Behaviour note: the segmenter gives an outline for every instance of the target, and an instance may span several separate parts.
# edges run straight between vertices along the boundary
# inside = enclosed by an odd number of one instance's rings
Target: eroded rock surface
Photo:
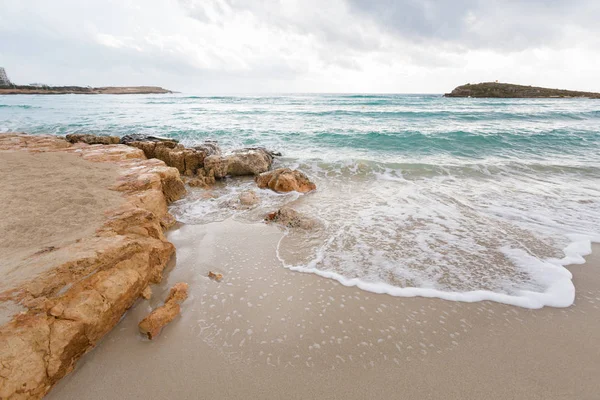
[[[179,198],[186,192],[177,170],[156,159],[148,160],[140,149],[122,145],[92,146],[81,143],[72,144],[58,137],[41,135],[0,134],[0,150],[36,152],[66,152],[79,155],[84,160],[101,163],[112,163],[118,166],[118,177],[112,189],[123,194],[124,201],[117,209],[107,210],[106,220],[94,235],[84,237],[74,243],[33,252],[27,263],[40,266],[40,272],[26,281],[0,291],[0,302],[19,306],[20,313],[15,315],[0,327],[0,398],[42,398],[58,380],[72,370],[76,361],[117,324],[121,317],[150,284],[161,280],[163,270],[175,249],[165,238],[163,229],[175,221],[166,208],[168,203]]]
[[[120,138],[116,136],[109,136],[86,134],[66,134],[66,140],[72,143],[82,142],[88,144],[101,144],[106,145],[113,144],[117,144],[120,142]]]
[[[172,287],[166,300],[163,306],[159,307],[151,312],[148,316],[141,321],[138,326],[141,333],[145,335],[151,340],[159,335],[164,326],[166,325],[179,315],[181,311],[180,305],[188,296],[188,283],[181,282],[176,284]]]
[[[306,216],[291,208],[287,207],[282,207],[281,209],[275,212],[271,213],[266,216],[265,220],[269,222],[274,222],[283,226],[290,228],[298,228],[308,230],[315,228],[318,224],[316,220]]]
[[[259,188],[264,189],[268,188],[277,192],[286,192],[295,191],[303,193],[306,193],[316,189],[316,185],[312,182],[309,179],[305,174],[300,171],[287,168],[280,168],[275,170],[263,173],[255,178],[255,180]]]

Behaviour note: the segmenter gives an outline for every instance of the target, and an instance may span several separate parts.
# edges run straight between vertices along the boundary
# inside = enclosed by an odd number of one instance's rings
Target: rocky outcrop
[[[284,207],[279,210],[275,212],[268,214],[265,219],[268,222],[273,222],[286,227],[291,228],[298,228],[308,230],[315,228],[318,224],[317,221],[309,217],[305,216],[293,209],[288,207]]]
[[[176,317],[180,314],[181,310],[180,305],[188,296],[188,284],[181,282],[176,284],[172,287],[166,300],[163,306],[159,307],[151,312],[148,316],[141,321],[138,326],[141,333],[145,335],[151,340],[159,335],[164,326],[171,322]]]
[[[88,144],[101,144],[106,145],[113,144],[117,144],[120,142],[120,138],[116,136],[90,135],[92,134],[67,134],[65,139],[71,143],[75,143],[80,142]]]
[[[146,287],[161,280],[162,271],[176,249],[164,238],[163,229],[175,222],[167,208],[169,202],[178,199],[186,192],[177,170],[156,159],[148,160],[140,149],[122,145],[92,146],[80,143],[71,144],[60,138],[40,135],[32,136],[5,134],[0,136],[0,150],[40,152],[45,151],[73,153],[88,161],[115,164],[119,169],[119,177],[112,188],[123,195],[124,203],[115,210],[107,210],[106,221],[94,235],[64,246],[36,252],[27,262],[45,266],[44,270],[33,278],[0,293],[0,301],[20,305],[22,312],[0,327],[0,398],[42,398],[58,380],[71,371],[79,357],[89,350],[118,323],[123,314],[142,294],[147,295]]]
[[[494,82],[484,82],[486,83],[468,84],[456,87],[452,92],[444,95],[444,97],[462,97],[485,98],[575,98],[573,97],[600,99],[600,93],[575,91],[528,86]]]
[[[316,189],[316,185],[312,182],[309,179],[305,174],[300,171],[287,168],[282,168],[264,173],[254,178],[259,188],[264,189],[268,188],[277,192],[286,192],[295,191],[303,193],[306,193]]]
[[[206,186],[214,184],[215,180],[230,176],[258,175],[270,169],[274,156],[281,154],[259,147],[236,150],[226,155],[222,155],[222,151],[215,141],[207,141],[200,145],[192,147],[185,147],[173,139],[139,134],[131,134],[121,138],[120,143],[138,148],[143,151],[147,158],[155,158],[163,161],[169,166],[176,168],[183,175],[197,178],[189,181],[191,186]],[[67,140],[73,143],[80,142],[91,144],[106,144],[119,143],[116,137],[111,137],[88,135],[67,135]]]
[[[0,95],[15,94],[54,94],[52,95],[59,94],[159,94],[174,93],[171,91],[160,87],[152,86],[109,87],[96,87],[64,86],[41,86],[19,85],[11,85],[10,87],[0,88]]]

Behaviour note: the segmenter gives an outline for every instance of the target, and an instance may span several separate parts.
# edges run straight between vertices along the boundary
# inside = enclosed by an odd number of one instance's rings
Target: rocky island
[[[462,97],[485,98],[581,98],[600,99],[600,93],[587,92],[537,87],[495,82],[486,82],[475,84],[467,84],[457,87],[451,92],[444,95],[444,97]]]
[[[163,94],[174,93],[171,91],[160,87],[152,86],[138,86],[116,87],[92,87],[70,86],[45,86],[23,85],[11,85],[9,86],[0,86],[0,95],[33,94],[46,94],[50,95],[65,94],[86,94],[90,95],[95,94]]]

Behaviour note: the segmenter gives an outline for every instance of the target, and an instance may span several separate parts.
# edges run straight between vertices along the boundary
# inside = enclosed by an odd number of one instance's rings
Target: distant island
[[[444,97],[462,97],[485,98],[581,98],[600,99],[600,93],[586,92],[546,88],[494,82],[484,82],[486,83],[468,84],[456,87],[452,92],[444,95]]]
[[[46,94],[50,95],[63,94],[86,94],[90,95],[95,94],[161,94],[174,93],[171,91],[160,87],[152,86],[111,87],[91,87],[69,86],[45,86],[23,85],[0,86],[0,95],[33,94]]]

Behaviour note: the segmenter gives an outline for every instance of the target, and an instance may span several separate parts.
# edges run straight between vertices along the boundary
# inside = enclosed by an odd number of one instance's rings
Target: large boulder
[[[66,134],[66,140],[71,143],[83,142],[89,144],[101,144],[105,145],[114,144],[119,144],[120,138],[116,136],[95,135],[89,134]]]
[[[317,221],[300,213],[293,209],[288,207],[284,207],[279,210],[275,212],[271,213],[266,216],[265,220],[269,222],[274,222],[280,225],[290,228],[298,228],[308,230],[312,229],[318,225]]]
[[[275,170],[263,173],[256,177],[255,180],[259,188],[264,189],[268,188],[277,192],[286,192],[295,191],[303,193],[306,193],[316,189],[316,185],[312,182],[309,179],[305,174],[300,171],[287,168],[281,168]]]
[[[258,175],[269,170],[273,160],[272,155],[264,149],[260,148],[256,148],[254,149],[247,149],[237,150],[226,157],[227,161],[227,175],[233,176]]]

